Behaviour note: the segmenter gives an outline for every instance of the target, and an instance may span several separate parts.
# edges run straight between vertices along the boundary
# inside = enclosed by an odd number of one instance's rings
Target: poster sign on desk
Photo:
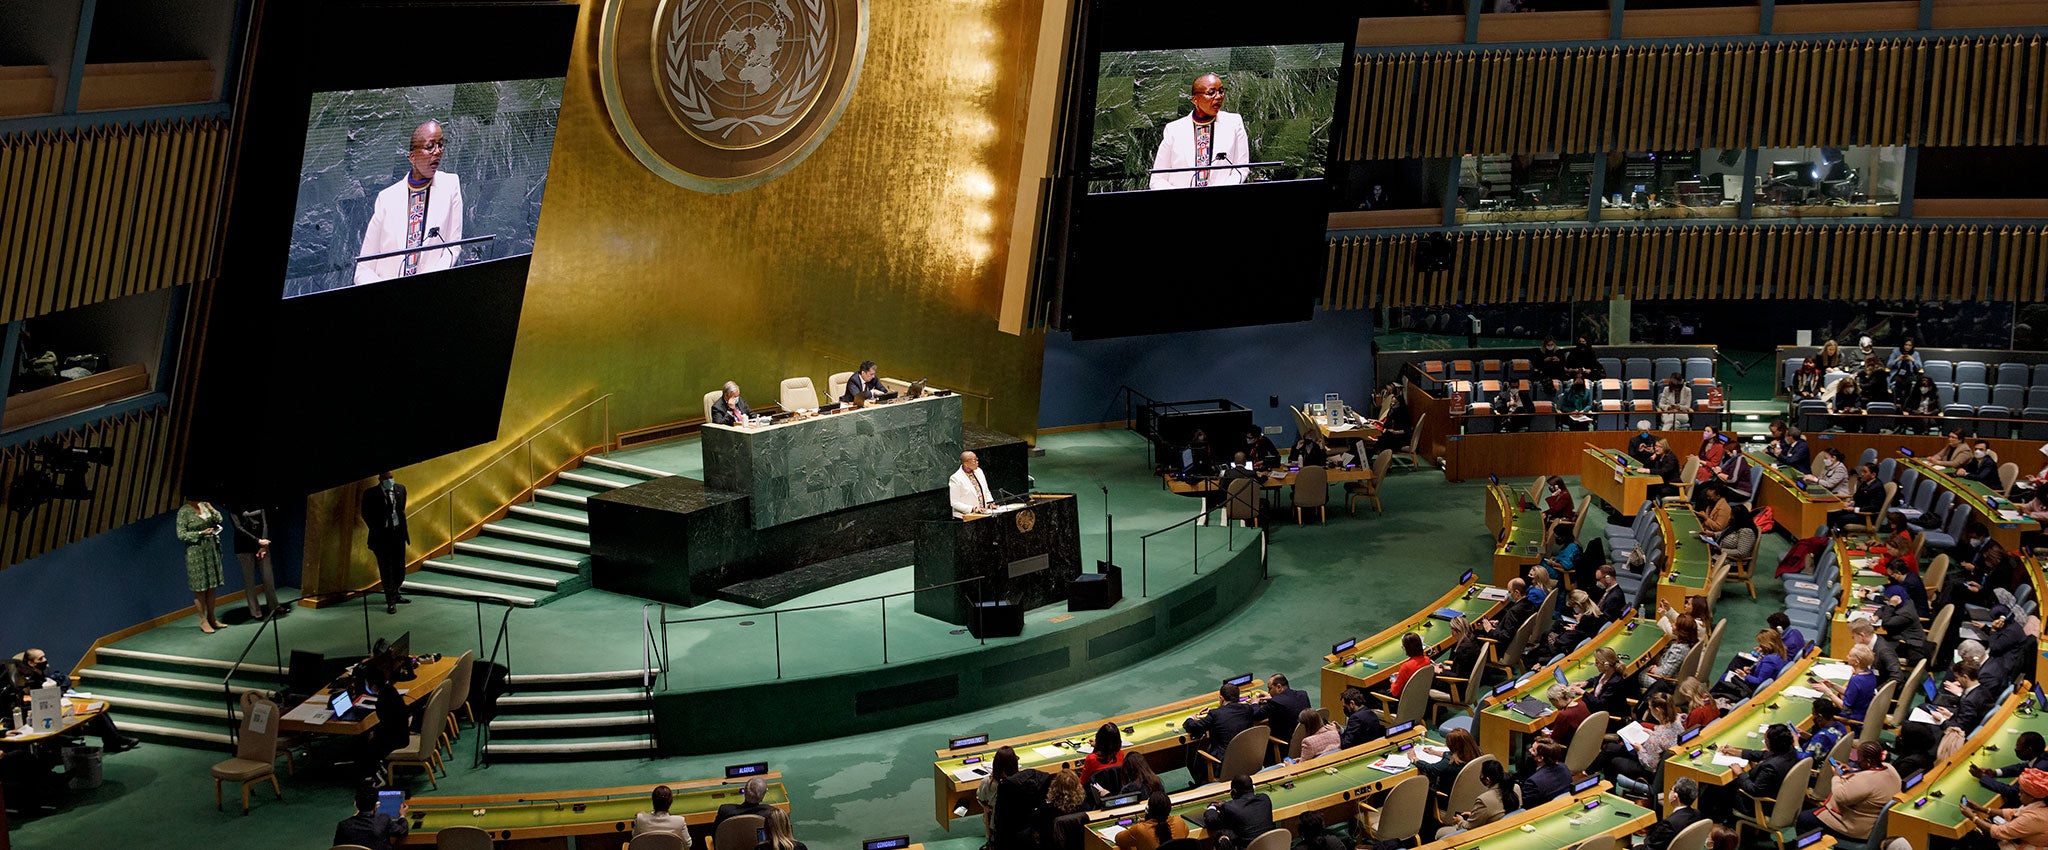
[[[54,731],[62,721],[62,688],[53,685],[35,689],[31,693],[31,703],[29,715],[29,724],[34,734],[42,734]]]

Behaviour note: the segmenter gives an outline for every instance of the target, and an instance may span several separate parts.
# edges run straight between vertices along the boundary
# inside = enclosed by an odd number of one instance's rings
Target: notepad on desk
[[[1795,699],[1815,699],[1823,696],[1822,692],[1803,686],[1796,685],[1785,688],[1781,693],[1783,696]]]
[[[1099,830],[1098,834],[1113,846],[1116,838],[1125,830],[1125,826],[1113,824]]]
[[[1738,756],[1725,754],[1717,752],[1711,758],[1712,763],[1718,765],[1734,767],[1745,767],[1749,765],[1749,761]]]
[[[1041,757],[1049,759],[1064,759],[1066,752],[1059,747],[1047,745],[1034,748],[1034,752]]]
[[[1369,766],[1388,773],[1397,773],[1409,769],[1412,765],[1412,761],[1402,754],[1391,754],[1372,762]]]
[[[1619,737],[1632,748],[1638,748],[1649,739],[1651,732],[1639,722],[1632,722],[1617,732]]]
[[[1808,670],[1811,674],[1820,678],[1831,680],[1845,680],[1853,676],[1853,670],[1845,663],[1835,662],[1820,664],[1815,664]]]
[[[964,782],[971,782],[980,780],[985,778],[985,774],[978,772],[974,767],[959,769],[953,772],[953,776],[958,780]]]
[[[283,719],[313,725],[322,725],[333,718],[333,712],[325,704],[315,701],[309,701],[293,709],[285,714]]]

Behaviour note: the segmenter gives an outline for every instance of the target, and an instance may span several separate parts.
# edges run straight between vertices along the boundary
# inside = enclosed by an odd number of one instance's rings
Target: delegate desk
[[[1624,450],[1599,448],[1589,445],[1581,454],[1580,481],[1581,488],[1601,499],[1619,516],[1632,516],[1649,497],[1647,488],[1662,483],[1661,476],[1650,473],[1633,471],[1640,468]]]
[[[1452,638],[1449,620],[1439,616],[1439,612],[1455,611],[1474,624],[1493,616],[1506,604],[1506,592],[1485,585],[1466,583],[1452,589],[1423,610],[1367,639],[1359,640],[1342,652],[1325,656],[1320,681],[1320,691],[1326,713],[1333,718],[1346,718],[1342,705],[1342,693],[1345,688],[1355,686],[1369,690],[1390,678],[1406,656],[1401,640],[1406,633],[1415,632],[1422,637],[1426,652],[1434,653],[1449,646]],[[1449,675],[1463,675],[1470,671],[1456,671]]]
[[[2028,730],[2048,736],[2048,713],[2030,705],[2031,692],[2018,690],[1987,718],[1956,753],[1930,767],[1922,783],[1898,794],[1888,820],[1888,837],[1905,837],[1914,848],[1927,848],[1933,835],[1956,840],[1971,831],[1970,822],[1962,815],[1961,802],[1966,799],[1993,808],[2004,807],[1997,794],[1984,788],[1967,768],[1974,766],[1993,769],[2006,767],[2020,760],[2014,754],[2017,737]],[[1997,781],[2013,784],[2017,778],[2008,777]],[[1997,746],[1997,753],[1986,750],[1987,746]]]
[[[1611,786],[1600,781],[1587,790],[1531,806],[1521,812],[1480,827],[1423,846],[1422,850],[1552,850],[1577,847],[1599,836],[1609,836],[1624,846],[1627,836],[1647,828],[1658,819],[1657,813],[1606,791]]]
[[[1685,505],[1658,505],[1658,521],[1662,527],[1666,549],[1658,578],[1657,600],[1675,610],[1684,611],[1687,596],[1707,594],[1712,568],[1713,548],[1697,537],[1702,531],[1698,517]]]
[[[280,733],[311,733],[348,736],[359,735],[375,727],[379,721],[375,711],[367,712],[359,721],[335,722],[327,707],[330,690],[324,688],[297,707],[284,713],[279,724]],[[437,661],[420,664],[416,669],[412,680],[397,683],[409,711],[428,696],[436,687],[450,676],[458,659],[452,656],[445,656]]]
[[[1776,459],[1765,452],[1753,449],[1745,452],[1748,462],[1762,471],[1762,485],[1754,496],[1755,506],[1772,509],[1778,526],[1786,528],[1796,537],[1826,525],[1828,512],[1845,509],[1844,501],[1819,485],[1807,486],[1796,468],[1777,464]]]
[[[954,810],[964,806],[968,817],[983,811],[976,795],[992,764],[995,751],[1002,746],[1012,746],[1018,757],[1020,767],[1055,773],[1064,768],[1078,768],[1091,747],[1095,733],[1103,722],[1114,722],[1121,728],[1124,750],[1145,756],[1159,773],[1185,766],[1190,738],[1179,725],[1188,717],[1216,704],[1219,696],[1213,688],[1206,693],[1163,705],[1057,729],[990,741],[977,747],[937,751],[934,772],[936,820],[949,830]],[[1241,688],[1241,700],[1264,694],[1263,680],[1255,678]]]
[[[75,734],[78,727],[111,709],[107,700],[75,697],[63,697],[61,703],[61,715],[49,729],[35,732],[22,732],[22,729],[8,728],[0,744],[10,748],[15,747],[31,746],[40,742]]]
[[[1224,489],[1218,478],[1209,476],[1197,477],[1181,477],[1167,474],[1163,479],[1167,489],[1175,494],[1187,496],[1200,496],[1220,492]],[[1290,468],[1269,473],[1258,479],[1260,488],[1270,495],[1281,488],[1297,484],[1299,471]],[[1371,480],[1373,476],[1371,468],[1360,465],[1348,467],[1327,469],[1328,484]]]
[[[1846,533],[1836,537],[1832,544],[1835,549],[1837,567],[1840,571],[1838,595],[1829,633],[1830,648],[1845,655],[1854,640],[1849,628],[1855,619],[1870,619],[1875,625],[1877,605],[1864,604],[1857,591],[1878,592],[1887,584],[1888,578],[1874,569],[1882,563],[1884,548],[1877,538],[1859,539]]]
[[[1333,426],[1328,415],[1314,415],[1305,417],[1313,423],[1325,446],[1333,446],[1338,444],[1359,441],[1375,444],[1384,432],[1379,423],[1373,420],[1347,420]],[[1342,449],[1332,448],[1333,452]]]
[[[1968,505],[1977,520],[1989,529],[1991,536],[2011,552],[2025,551],[2020,542],[2023,533],[2041,530],[2039,523],[2020,514],[2011,507],[2011,501],[1998,498],[1996,491],[1977,481],[1959,477],[1916,458],[1898,458],[1899,464],[1919,471],[1923,478],[1929,478],[1955,495],[1956,505]]]
[[[1595,650],[1603,646],[1611,648],[1619,655],[1626,673],[1632,676],[1661,655],[1670,639],[1652,620],[1641,618],[1609,624],[1603,631],[1568,654],[1530,671],[1511,684],[1503,683],[1487,696],[1476,720],[1481,751],[1506,759],[1516,753],[1514,736],[1531,734],[1546,727],[1553,712],[1546,701],[1548,689],[1555,683],[1555,670],[1562,670],[1568,680],[1576,684],[1588,681],[1597,675],[1593,655]],[[1513,703],[1527,696],[1545,702],[1546,710],[1542,715],[1530,716],[1513,707]]]
[[[1488,489],[1487,524],[1495,537],[1492,585],[1505,588],[1513,579],[1523,576],[1529,567],[1539,562],[1549,550],[1544,538],[1545,520],[1541,510],[1520,508],[1519,494],[1509,485],[1491,484]]]
[[[486,831],[501,850],[565,847],[565,838],[574,836],[579,850],[621,848],[628,842],[636,813],[650,810],[652,785],[582,790],[535,792],[482,796],[418,797],[409,801],[410,831],[401,844],[405,846],[434,846],[439,830],[454,826],[472,826]],[[740,802],[741,786],[723,778],[669,784],[674,793],[670,813],[683,817],[701,847],[720,804]],[[789,796],[777,773],[763,774],[769,783],[764,802],[788,812]]]
[[[960,395],[950,394],[871,405],[832,414],[804,417],[769,425],[737,427],[706,423],[701,432],[705,483],[713,489],[750,495],[751,527],[757,530],[856,506],[948,488],[948,476],[958,467],[963,437]]]
[[[1825,695],[1806,680],[1810,673],[1839,687],[1845,686],[1851,673],[1846,663],[1819,657],[1816,650],[1788,666],[1778,677],[1732,711],[1672,747],[1662,764],[1666,793],[1679,778],[1691,777],[1703,786],[1729,784],[1737,775],[1725,757],[1718,757],[1718,746],[1757,750],[1765,749],[1763,729],[1780,722],[1801,730],[1811,728],[1812,700]],[[1722,671],[1711,671],[1717,677]]]
[[[1273,823],[1279,826],[1310,810],[1339,815],[1344,821],[1356,814],[1356,803],[1419,773],[1407,757],[1418,754],[1417,746],[1428,741],[1414,724],[1403,724],[1389,737],[1293,764],[1272,766],[1252,776],[1256,791],[1271,798]],[[1207,839],[1202,819],[1208,805],[1230,799],[1229,783],[1220,781],[1171,795],[1174,816],[1188,821],[1190,837]],[[1097,850],[1113,850],[1116,836],[1133,821],[1144,816],[1145,805],[1135,804],[1092,814],[1087,829],[1086,845]]]
[[[918,613],[957,625],[968,625],[974,602],[1007,601],[1027,611],[1067,598],[1069,584],[1081,571],[1076,500],[1072,494],[1032,494],[1025,503],[991,514],[919,523],[915,545],[914,581],[919,590],[913,602]],[[955,584],[971,577],[982,581]]]

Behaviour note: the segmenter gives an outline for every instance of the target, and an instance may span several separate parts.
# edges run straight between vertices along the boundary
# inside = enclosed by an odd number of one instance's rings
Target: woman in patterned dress
[[[178,539],[186,545],[184,560],[190,589],[201,617],[201,630],[210,635],[222,627],[215,617],[215,599],[218,588],[224,584],[219,534],[225,522],[223,513],[209,503],[188,497],[176,514],[176,531]]]

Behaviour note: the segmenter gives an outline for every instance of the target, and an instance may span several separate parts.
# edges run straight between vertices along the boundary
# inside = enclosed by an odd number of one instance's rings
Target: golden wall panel
[[[1035,433],[1043,338],[997,330],[1031,77],[1011,72],[1036,56],[1039,0],[916,0],[871,4],[868,48],[860,78],[840,122],[814,153],[789,173],[759,188],[727,195],[701,194],[677,186],[644,169],[612,131],[596,81],[598,2],[583,3],[499,432],[500,441],[398,471],[418,504],[426,504],[496,459],[567,406],[607,394],[611,432],[700,417],[702,394],[731,378],[757,406],[774,402],[781,378],[808,375],[822,391],[828,375],[875,358],[883,374],[988,396],[990,425],[1022,436]],[[970,396],[967,414],[979,420],[982,404]],[[320,498],[344,504],[347,496],[332,492]],[[465,490],[461,501],[489,501]]]
[[[0,322],[12,321],[203,279],[209,274],[222,177],[227,121],[209,119],[94,128],[61,133],[37,132],[0,137],[0,207],[10,213],[0,217]]]
[[[1342,236],[1331,240],[1325,309],[1649,298],[1671,299],[1788,298],[2041,301],[2048,298],[2048,227],[1884,224],[1796,224],[1761,226],[1598,227],[1568,230],[1453,231],[1454,265],[1448,273],[1424,274],[1415,270],[1416,235]],[[1558,288],[1561,274],[1573,275],[1569,293]]]
[[[1355,72],[1362,81],[1401,77],[1395,91],[1364,85],[1353,87],[1352,126],[1362,128],[1367,140],[1340,148],[1348,159],[1378,159],[1621,150],[1849,145],[2039,145],[2048,141],[2048,43],[2038,34],[1907,40],[1844,40],[1684,46],[1492,49],[1362,56]]]

